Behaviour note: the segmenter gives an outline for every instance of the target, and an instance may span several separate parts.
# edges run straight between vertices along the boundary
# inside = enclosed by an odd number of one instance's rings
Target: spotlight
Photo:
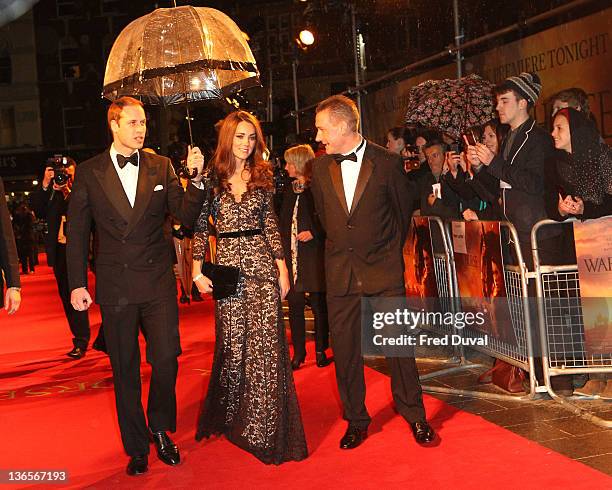
[[[300,31],[298,38],[298,44],[302,47],[307,47],[313,45],[315,41],[314,33],[307,29],[304,29]]]

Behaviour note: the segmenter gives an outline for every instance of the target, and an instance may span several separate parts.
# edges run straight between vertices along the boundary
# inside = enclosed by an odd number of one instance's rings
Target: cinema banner
[[[574,222],[574,232],[580,287],[580,292],[584,330],[584,350],[589,358],[600,355],[612,353],[612,246],[612,216],[600,219],[581,222]]]
[[[438,298],[439,295],[436,280],[434,264],[434,257],[429,219],[426,217],[417,216],[412,218],[411,224],[406,242],[403,251],[405,267],[405,272],[404,274],[407,297],[412,298],[421,298],[423,301],[422,307],[426,307],[426,298]]]
[[[505,283],[500,231],[499,222],[476,221],[452,222],[452,236],[457,280],[462,309],[467,312],[478,313],[484,313],[486,321],[481,325],[473,326],[491,337],[510,345],[517,346],[517,341],[512,324]]]
[[[612,7],[572,22],[566,23],[468,58],[464,61],[464,75],[475,73],[496,84],[508,77],[527,71],[537,72],[543,83],[541,95],[535,108],[535,117],[541,125],[550,128],[550,105],[546,102],[549,96],[563,89],[577,87],[584,89],[589,95],[590,108],[598,122],[599,129],[608,144],[612,144],[612,70],[608,69],[612,47],[612,24],[609,20],[612,15]],[[449,57],[449,64],[390,85],[362,97],[364,128],[369,138],[384,144],[389,128],[404,124],[409,89],[427,79],[456,78],[456,67]]]

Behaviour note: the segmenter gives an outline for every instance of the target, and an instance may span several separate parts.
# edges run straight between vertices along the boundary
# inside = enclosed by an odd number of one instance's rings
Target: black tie
[[[338,154],[334,154],[330,155],[336,162],[336,163],[341,165],[342,161],[349,160],[355,162],[357,162],[357,156],[355,153],[351,153],[347,155]]]
[[[120,154],[117,154],[117,160],[118,166],[122,169],[129,163],[137,167],[138,165],[138,152],[136,152],[131,155],[132,156],[126,157]]]
[[[337,164],[341,164],[343,162],[341,161],[349,160],[354,162],[358,162],[356,152],[360,151],[362,147],[363,147],[365,143],[365,139],[362,139],[361,144],[357,147],[356,151],[347,155],[337,154],[331,154],[330,156],[335,160]]]

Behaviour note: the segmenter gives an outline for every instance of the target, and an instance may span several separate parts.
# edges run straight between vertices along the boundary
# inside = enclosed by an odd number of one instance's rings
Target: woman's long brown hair
[[[232,150],[233,142],[237,127],[240,122],[247,122],[255,127],[256,139],[255,148],[245,163],[245,169],[249,170],[251,176],[246,188],[249,192],[259,188],[269,191],[273,191],[273,178],[272,167],[263,157],[264,152],[267,151],[263,135],[259,121],[252,115],[245,111],[236,111],[226,116],[220,127],[217,146],[212,159],[212,163],[218,178],[219,186],[215,191],[219,193],[223,190],[231,191],[228,180],[234,173],[236,169],[236,161]]]

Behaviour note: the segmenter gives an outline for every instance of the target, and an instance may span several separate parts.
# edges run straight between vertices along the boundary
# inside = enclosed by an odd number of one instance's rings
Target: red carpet
[[[551,451],[473,415],[458,410],[432,397],[426,397],[427,414],[443,440],[437,448],[421,449],[413,440],[408,426],[393,412],[388,378],[368,368],[368,406],[373,419],[368,440],[358,449],[349,452],[338,450],[338,442],[346,427],[341,419],[333,368],[317,369],[312,360],[296,373],[296,381],[310,453],[308,460],[270,468],[221,438],[195,443],[194,432],[198,406],[208,380],[214,337],[211,301],[181,308],[182,354],[177,388],[179,414],[176,440],[180,447],[184,463],[176,468],[167,467],[151,454],[149,473],[139,478],[127,477],[124,472],[127,459],[122,450],[115,415],[110,366],[106,355],[90,350],[81,361],[71,361],[63,355],[72,347],[50,269],[40,266],[35,275],[24,278],[23,306],[16,316],[8,317],[4,311],[0,315],[0,432],[4,440],[0,449],[0,469],[68,470],[70,482],[64,487],[83,488],[259,488],[282,487],[395,488],[401,486],[440,488],[476,488],[494,486],[498,488],[609,488],[610,480],[606,475]],[[94,334],[99,326],[99,313],[96,307],[91,315]],[[145,364],[142,379],[148,381],[150,372]]]

